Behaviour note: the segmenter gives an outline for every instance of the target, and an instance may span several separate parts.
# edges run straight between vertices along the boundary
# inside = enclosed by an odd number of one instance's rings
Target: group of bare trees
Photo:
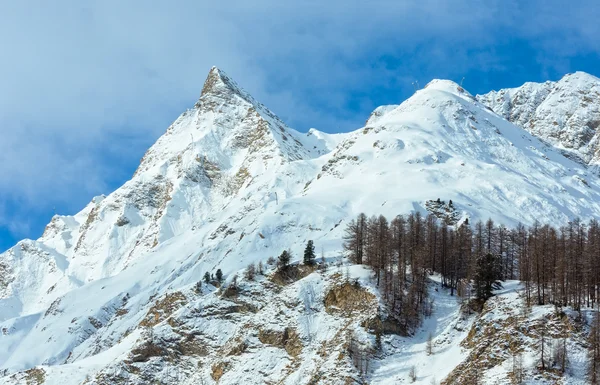
[[[356,220],[352,220],[346,229],[345,248],[354,263],[370,265],[374,270],[378,286],[382,287],[382,295],[388,306],[390,316],[395,319],[405,332],[409,333],[420,324],[420,316],[430,309],[427,296],[426,279],[427,270],[429,266],[428,259],[431,254],[431,234],[426,222],[419,213],[403,216],[398,216],[390,222],[383,216],[367,218],[366,214],[360,214]]]
[[[594,307],[600,295],[600,224],[595,219],[586,224],[576,219],[559,228],[536,222],[530,228],[520,224],[512,229],[502,225],[497,225],[491,220],[476,223],[473,227],[466,221],[458,225],[450,225],[432,215],[424,216],[417,212],[406,215],[398,215],[389,222],[384,215],[369,217],[362,213],[346,227],[345,248],[354,263],[370,265],[374,270],[377,282],[393,314],[406,318],[402,321],[409,330],[415,323],[408,320],[423,310],[427,298],[426,283],[426,271],[441,273],[443,287],[448,287],[453,295],[458,291],[462,296],[473,295],[482,299],[488,299],[497,280],[519,279],[524,282],[527,302],[541,304],[551,303],[560,306],[570,306],[579,311],[583,306]]]
[[[504,227],[496,228],[491,220],[485,225],[479,222],[473,231],[467,221],[458,226],[451,226],[432,215],[424,217],[419,212],[406,215],[398,215],[390,222],[383,216],[369,218],[361,213],[356,220],[352,220],[346,229],[345,247],[352,260],[356,263],[369,265],[374,269],[378,285],[383,287],[383,296],[391,302],[391,309],[408,310],[413,316],[426,308],[426,272],[437,272],[441,274],[443,286],[448,287],[453,295],[457,292],[462,295],[470,295],[471,283],[473,280],[475,294],[485,299],[490,296],[494,284],[499,278],[515,276],[515,256],[513,250],[507,250],[505,235],[508,231]],[[498,243],[497,234],[501,236]]]
[[[519,279],[525,283],[525,292],[528,303],[546,304],[551,303],[560,306],[569,306],[578,311],[584,306],[594,308],[600,295],[600,223],[593,219],[586,224],[578,218],[559,228],[537,222],[529,227],[520,224],[513,229],[494,224],[492,220],[477,223],[471,228],[467,221],[459,225],[450,226],[432,215],[424,217],[418,213],[397,216],[390,222],[383,216],[369,218],[363,214],[351,221],[346,230],[345,247],[355,263],[370,265],[374,268],[378,285],[383,286],[385,297],[392,297],[398,293],[400,287],[407,289],[407,268],[412,267],[412,280],[419,285],[425,270],[441,273],[443,285],[451,290],[452,295],[458,290],[462,290],[462,281],[473,282],[476,296],[485,297],[489,296],[494,280]],[[417,302],[423,301],[423,293],[420,293]],[[422,285],[417,290],[422,292]]]
[[[528,230],[522,227],[518,230],[520,255],[519,262],[520,279],[525,282],[527,299],[530,302],[534,301],[539,304],[551,303],[560,306],[569,306],[578,311],[583,307],[593,307],[597,305],[600,286],[600,224],[593,218],[587,225],[576,218],[565,226],[558,228],[536,222]]]

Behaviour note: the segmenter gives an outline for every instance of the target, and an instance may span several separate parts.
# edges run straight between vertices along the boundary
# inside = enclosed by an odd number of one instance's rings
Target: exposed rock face
[[[477,96],[478,100],[508,120],[522,127],[536,136],[558,148],[564,150],[565,154],[580,162],[597,168],[600,164],[600,79],[582,72],[578,72],[567,75],[557,82],[533,83],[527,83],[518,88],[504,89]]]
[[[377,302],[375,296],[357,283],[344,282],[344,284],[331,288],[325,298],[325,306],[328,311],[333,313],[340,312],[350,317],[354,312],[365,312],[372,311],[377,309]]]
[[[145,327],[150,327],[154,326],[168,318],[173,312],[185,304],[187,301],[184,295],[180,292],[173,293],[169,293],[159,300],[151,307],[146,316],[140,323],[140,326]]]
[[[524,300],[516,290],[488,300],[472,326],[467,337],[462,342],[462,346],[469,351],[469,356],[448,375],[440,384],[445,385],[459,385],[480,382],[486,377],[485,372],[493,372],[502,366],[510,369],[505,372],[487,376],[500,383],[517,383],[517,375],[524,380],[535,377],[545,380],[541,383],[553,384],[558,383],[583,383],[576,379],[563,376],[556,368],[561,366],[556,361],[556,352],[563,342],[568,348],[568,354],[574,356],[585,356],[585,322],[575,319],[579,316],[573,311],[559,312],[551,305],[536,307],[534,311],[526,306]],[[540,365],[542,329],[544,333],[545,343],[544,350],[546,366],[555,366],[553,370],[535,372]],[[533,357],[536,361],[534,365],[521,364],[517,370],[516,364],[525,357]]]
[[[278,347],[284,349],[291,357],[296,357],[302,352],[302,344],[296,331],[294,328],[287,327],[282,330],[259,330],[258,339],[264,344]]]

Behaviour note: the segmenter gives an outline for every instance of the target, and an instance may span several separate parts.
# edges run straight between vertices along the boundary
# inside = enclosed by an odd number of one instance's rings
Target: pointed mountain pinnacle
[[[229,77],[225,72],[214,66],[213,66],[209,72],[203,86],[200,98],[196,105],[198,108],[200,101],[208,97],[214,97],[224,99],[228,98],[234,95],[236,95],[249,102],[253,102],[252,98],[243,90],[238,86],[236,82]]]

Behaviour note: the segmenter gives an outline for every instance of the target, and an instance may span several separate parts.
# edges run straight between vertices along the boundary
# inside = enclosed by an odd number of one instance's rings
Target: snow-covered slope
[[[311,129],[306,135],[291,129],[220,70],[211,69],[198,102],[175,121],[145,155],[133,178],[112,194],[96,198],[76,216],[55,216],[40,239],[23,241],[0,256],[0,370],[19,371],[46,364],[45,371],[71,373],[65,378],[74,383],[123,361],[145,332],[166,327],[166,318],[156,316],[158,323],[144,321],[165,299],[202,318],[193,309],[209,307],[220,298],[212,292],[202,299],[186,295],[203,274],[221,268],[228,277],[250,263],[263,261],[289,247],[298,257],[307,239],[312,239],[327,256],[339,256],[345,224],[360,212],[391,215],[417,210],[426,213],[426,201],[440,197],[453,200],[459,218],[493,219],[506,225],[537,220],[558,225],[577,215],[586,218],[600,215],[600,182],[583,167],[488,109],[455,83],[437,79],[400,105],[377,108],[364,127],[346,134],[330,135]],[[227,345],[249,318],[225,318],[206,330],[217,345]],[[333,337],[344,325],[336,322],[328,329],[320,329],[318,338]],[[274,290],[272,300],[294,303]],[[255,374],[267,370],[259,365],[245,368]],[[299,335],[303,345],[311,338],[307,333]],[[7,377],[8,384],[17,377]]]
[[[492,108],[495,112],[545,141],[562,150],[567,155],[585,164],[591,165],[596,170],[600,164],[600,79],[583,72],[577,72],[565,76],[557,82],[533,83],[526,83],[520,87],[509,89],[504,89],[477,96],[478,100]]]

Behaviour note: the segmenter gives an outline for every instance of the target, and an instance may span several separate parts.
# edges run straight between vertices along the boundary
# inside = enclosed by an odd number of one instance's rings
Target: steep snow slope
[[[558,225],[577,215],[584,218],[600,215],[600,183],[586,169],[484,107],[454,82],[435,80],[399,106],[379,107],[363,128],[347,134],[329,135],[313,130],[303,135],[285,126],[273,113],[252,98],[219,69],[210,70],[200,98],[193,108],[180,116],[146,154],[132,179],[107,197],[97,197],[77,216],[56,216],[38,241],[25,240],[0,256],[0,267],[5,273],[0,281],[0,347],[0,368],[11,372],[49,364],[53,370],[75,371],[82,364],[94,371],[124,358],[149,324],[142,321],[165,295],[187,290],[206,273],[221,268],[228,275],[290,247],[297,257],[309,238],[329,256],[340,256],[344,224],[358,213],[395,215],[417,209],[425,214],[427,199],[452,199],[460,218],[493,219],[506,224],[539,220]],[[227,326],[219,324],[212,335],[220,345],[230,341],[226,331],[240,327],[240,318]],[[166,327],[162,318],[155,328]],[[299,338],[306,344],[306,333]]]
[[[583,72],[578,72],[567,75],[557,82],[533,83],[526,83],[520,87],[509,89],[504,89],[477,96],[478,100],[492,108],[495,112],[512,122],[524,128],[536,136],[564,151],[565,154],[585,164],[592,165],[596,170],[600,163],[600,79]]]

